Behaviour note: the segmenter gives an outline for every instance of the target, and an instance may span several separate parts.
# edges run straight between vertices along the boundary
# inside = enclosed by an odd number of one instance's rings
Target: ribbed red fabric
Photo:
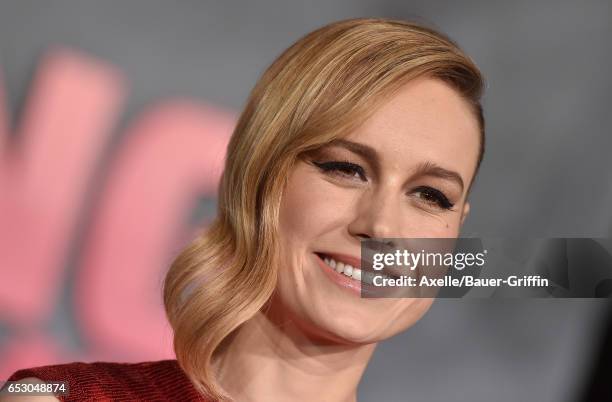
[[[8,381],[15,381],[28,377],[37,377],[44,381],[67,381],[69,388],[69,394],[64,396],[58,395],[60,401],[165,401],[207,401],[198,392],[175,360],[164,360],[155,362],[123,363],[99,362],[89,363],[77,362],[23,369],[12,374]]]

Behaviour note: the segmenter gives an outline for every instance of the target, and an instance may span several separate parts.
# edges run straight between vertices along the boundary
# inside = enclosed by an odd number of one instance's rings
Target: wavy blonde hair
[[[363,18],[335,22],[309,33],[283,52],[263,74],[252,91],[230,140],[218,196],[218,214],[209,228],[180,253],[171,266],[164,282],[164,300],[167,316],[174,331],[174,348],[179,364],[200,391],[215,400],[231,400],[217,382],[211,364],[231,334],[266,305],[274,291],[277,279],[279,206],[289,172],[299,156],[348,134],[372,114],[376,107],[408,80],[425,75],[443,80],[457,90],[471,106],[480,126],[481,139],[476,171],[484,153],[484,120],[480,100],[484,80],[473,61],[447,36],[418,23],[378,18]]]

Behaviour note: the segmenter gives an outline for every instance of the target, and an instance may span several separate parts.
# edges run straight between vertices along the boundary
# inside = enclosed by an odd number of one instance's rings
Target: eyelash
[[[364,169],[360,166],[356,164],[346,161],[340,161],[318,162],[314,161],[313,163],[320,169],[324,172],[329,174],[332,173],[345,177],[353,179],[356,172],[359,176],[359,180],[363,181],[367,180]]]
[[[365,181],[367,180],[364,168],[356,164],[346,161],[337,161],[321,162],[313,161],[313,164],[326,174],[332,174],[351,179],[356,179],[354,175],[358,173],[359,177],[358,180]],[[451,210],[454,205],[442,192],[434,188],[427,186],[420,186],[415,189],[427,198],[419,197],[429,204],[434,204],[441,209],[447,210]]]

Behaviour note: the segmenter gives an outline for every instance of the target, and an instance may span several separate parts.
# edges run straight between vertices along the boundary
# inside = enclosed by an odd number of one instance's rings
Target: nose
[[[348,228],[349,233],[360,240],[375,238],[377,239],[401,237],[401,228],[398,226],[401,220],[400,215],[400,197],[395,197],[391,192],[377,191],[369,191],[361,194],[355,213],[353,220],[349,223]]]

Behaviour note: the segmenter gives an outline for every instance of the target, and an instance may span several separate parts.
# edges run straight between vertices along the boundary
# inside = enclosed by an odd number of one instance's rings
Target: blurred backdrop
[[[268,64],[297,38],[324,24],[349,17],[378,16],[412,19],[431,24],[450,35],[475,59],[488,81],[484,103],[487,122],[487,152],[471,197],[472,209],[463,236],[561,237],[612,236],[612,78],[612,50],[612,6],[606,1],[378,1],[241,2],[171,1],[136,0],[125,2],[2,0],[0,12],[0,380],[21,367],[83,360],[137,361],[172,358],[171,334],[163,315],[160,283],[171,259],[197,230],[204,228],[215,212],[215,189],[228,136],[252,86]],[[415,327],[380,346],[360,386],[360,401],[575,401],[598,354],[607,301],[554,299],[550,300],[439,300]]]

